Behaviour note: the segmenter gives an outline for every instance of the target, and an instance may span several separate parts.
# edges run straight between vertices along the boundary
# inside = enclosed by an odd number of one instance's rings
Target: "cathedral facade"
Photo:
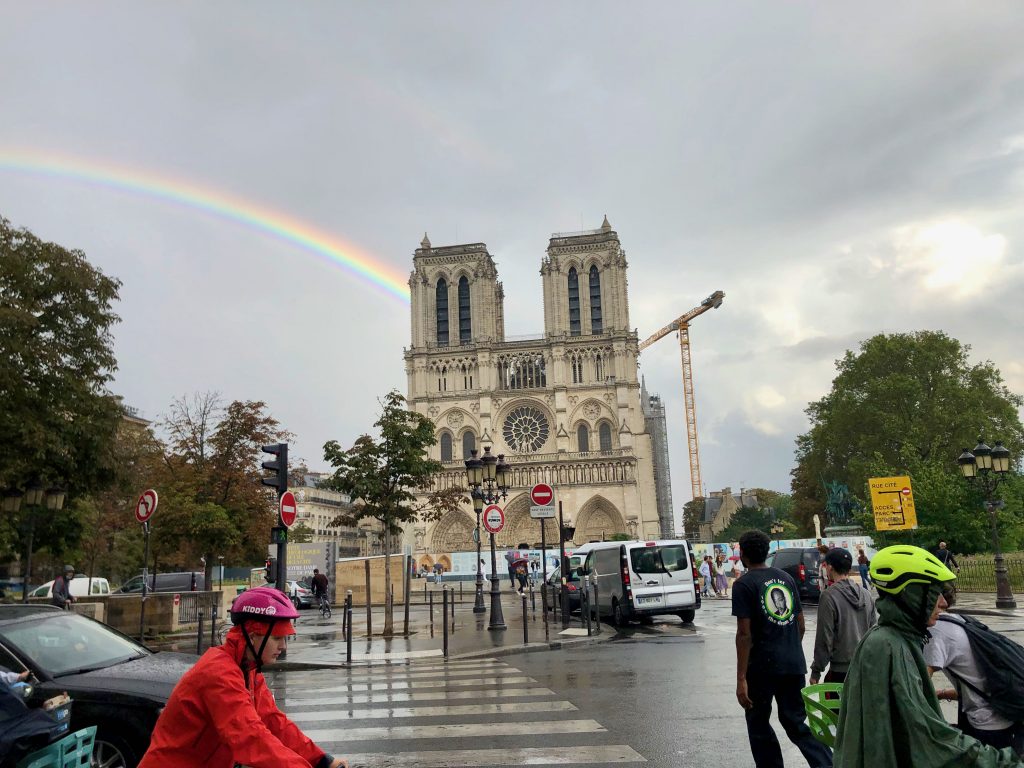
[[[506,527],[496,538],[499,548],[540,542],[540,522],[529,517],[529,489],[538,482],[550,483],[562,505],[566,525],[576,527],[575,545],[625,534],[633,538],[659,538],[666,513],[658,508],[652,440],[641,404],[637,333],[630,327],[626,255],[606,218],[599,230],[552,235],[540,264],[545,332],[527,337],[507,338],[504,331],[504,295],[492,255],[484,243],[433,247],[426,235],[414,255],[411,278],[411,345],[405,352],[409,407],[428,416],[436,426],[438,441],[432,452],[445,468],[436,480],[441,485],[466,487],[465,462],[472,450],[490,446],[492,454],[504,454],[511,468],[512,483],[505,503]],[[413,524],[406,532],[405,542],[415,553],[474,550],[473,532],[478,523],[468,499],[464,510],[434,522]],[[557,521],[546,522],[546,541],[557,543]]]

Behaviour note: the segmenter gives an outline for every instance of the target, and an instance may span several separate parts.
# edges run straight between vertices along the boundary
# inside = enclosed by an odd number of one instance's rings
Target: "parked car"
[[[97,725],[97,732],[92,765],[108,768],[134,768],[147,748],[158,716],[178,680],[198,659],[194,655],[152,651],[109,627],[86,617],[46,605],[0,605],[0,664],[15,672],[30,671],[32,686],[29,703],[36,704],[66,691],[72,699],[70,731]]]
[[[815,547],[807,548],[783,548],[769,554],[766,560],[766,565],[783,570],[790,574],[796,582],[801,600],[816,602],[820,599],[821,589],[819,582],[819,569],[821,554]]]
[[[148,578],[148,591],[157,592],[176,592],[201,591],[205,589],[205,574],[199,570],[191,572],[173,572],[150,574]],[[143,578],[141,574],[127,580],[117,591],[121,593],[141,593],[143,584]]]
[[[574,550],[574,556],[585,556],[582,575],[595,580],[598,594],[590,596],[598,617],[608,616],[617,627],[636,619],[645,619],[658,615],[676,615],[685,623],[692,622],[701,603],[697,571],[693,566],[689,544],[684,540],[659,540],[655,541],[596,542],[584,545]]]
[[[579,559],[574,567],[570,567],[570,575],[567,581],[567,595],[570,612],[579,612],[581,605],[581,588],[579,563],[583,560]],[[548,577],[545,599],[547,608],[554,611],[559,605],[559,591],[561,587],[561,570],[557,565]]]
[[[111,592],[109,581],[105,578],[100,577],[76,576],[70,581],[70,591],[73,597],[83,597],[91,595],[107,595]],[[53,579],[30,592],[29,597],[36,598],[47,598],[52,597]]]
[[[314,603],[314,597],[312,591],[310,582],[303,580],[293,581],[288,581],[289,594],[293,604],[296,609],[313,607]]]

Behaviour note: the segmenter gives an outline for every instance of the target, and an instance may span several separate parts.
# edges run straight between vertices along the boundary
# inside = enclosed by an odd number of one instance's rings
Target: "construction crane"
[[[684,400],[692,492],[692,499],[704,498],[700,466],[693,380],[688,330],[690,322],[701,314],[721,306],[725,293],[717,290],[698,305],[652,335],[640,344],[638,351],[642,351],[671,332],[678,332],[681,353]]]

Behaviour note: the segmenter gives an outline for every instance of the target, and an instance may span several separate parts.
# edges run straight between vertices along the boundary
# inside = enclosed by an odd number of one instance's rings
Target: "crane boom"
[[[708,297],[699,305],[662,328],[639,345],[638,351],[642,351],[671,332],[679,330],[681,324],[685,324],[707,311],[718,308],[722,304],[725,294],[721,291],[716,291]]]
[[[703,313],[721,306],[725,294],[721,291],[717,291],[707,297],[703,302],[661,329],[639,345],[638,352],[643,350],[673,331],[678,331],[679,336],[683,383],[685,419],[686,423],[692,498],[703,498],[703,488],[699,457],[699,448],[689,336],[689,322]]]

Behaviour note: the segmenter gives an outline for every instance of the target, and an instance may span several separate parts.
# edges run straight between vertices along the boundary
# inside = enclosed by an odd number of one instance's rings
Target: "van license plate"
[[[644,605],[659,604],[663,601],[660,596],[650,596],[644,597],[642,596],[637,598],[637,605]]]

